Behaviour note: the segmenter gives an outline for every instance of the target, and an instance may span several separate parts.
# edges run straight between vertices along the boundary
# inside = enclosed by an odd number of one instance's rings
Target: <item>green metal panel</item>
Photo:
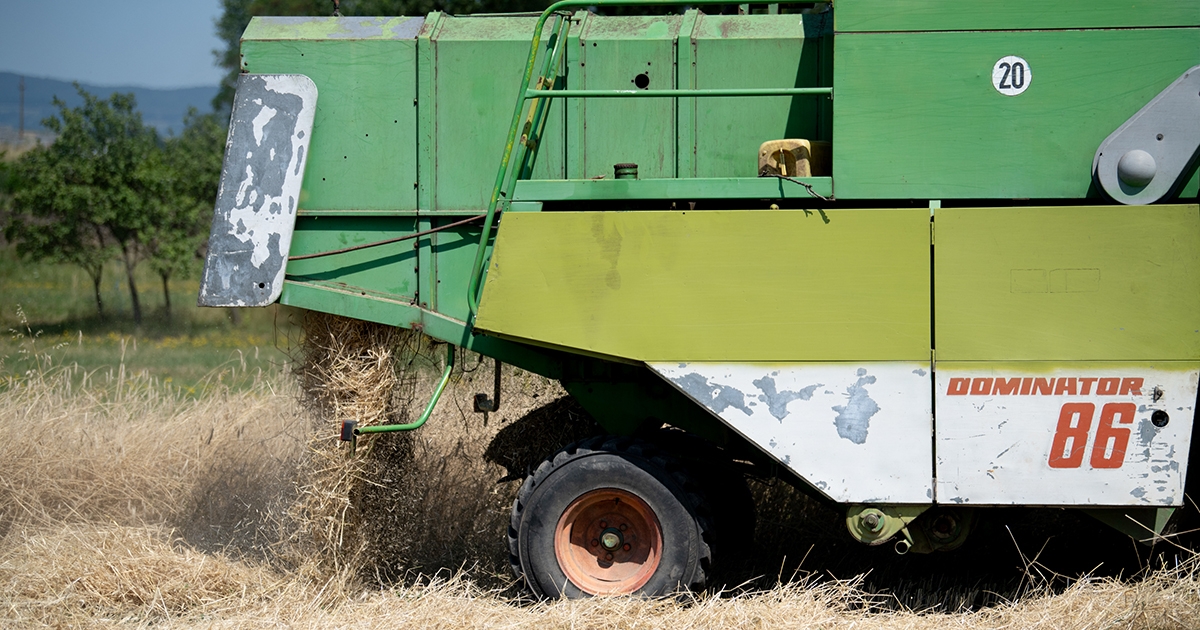
[[[528,54],[532,31],[537,19],[529,17],[458,17],[444,16],[431,36],[433,71],[434,102],[427,105],[433,109],[435,129],[432,134],[436,147],[435,164],[422,164],[422,176],[429,172],[434,178],[432,208],[441,211],[486,208],[505,143],[505,137]],[[554,102],[533,175],[539,178],[565,178],[563,138],[564,107]]]
[[[741,178],[655,179],[622,180],[608,179],[586,180],[522,180],[517,183],[513,197],[514,201],[570,201],[652,199],[793,199],[810,200],[815,199],[806,188],[794,182],[773,178],[745,177]],[[813,186],[813,192],[827,197],[832,195],[832,179],[827,177],[799,178],[798,180]]]
[[[928,360],[930,344],[929,212],[922,210],[831,210],[826,224],[819,214],[797,211],[622,212],[616,213],[547,212],[507,214],[499,234],[475,326],[499,335],[596,354],[648,361],[781,361]]]
[[[841,199],[1080,198],[1091,196],[1091,163],[1097,147],[1111,132],[1200,59],[1200,29],[1171,28],[1146,30],[837,34],[835,48],[834,179]],[[1026,58],[1032,73],[1028,88],[1019,96],[1003,96],[991,85],[992,66],[1008,54]]]
[[[418,295],[417,256],[413,240],[334,255],[287,262],[287,278],[335,281],[349,286],[364,287],[396,297],[414,298]],[[298,218],[290,252],[291,256],[330,251],[389,239],[416,231],[416,219],[405,217],[363,217],[319,216]]]
[[[445,231],[433,235],[433,250],[435,267],[435,310],[448,316],[465,321],[469,315],[466,287],[471,277],[472,267],[480,238],[480,227],[477,223],[472,225]],[[443,218],[441,222],[451,222],[455,218]]]
[[[552,105],[563,109],[566,114],[566,132],[567,140],[565,144],[567,177],[573,179],[585,178],[582,146],[578,139],[584,136],[585,125],[583,115],[585,99],[564,99]],[[584,46],[580,39],[580,34],[584,29],[584,24],[597,16],[585,10],[575,14],[569,34],[565,53],[566,63],[563,74],[563,84],[567,87],[577,87],[571,77],[582,69]]]
[[[828,19],[826,15],[810,16],[737,15],[713,16],[701,14],[692,37],[696,63],[696,87],[701,89],[732,88],[829,87],[833,78],[821,72],[820,38],[806,38],[806,31],[819,35],[819,24],[804,24]],[[821,112],[828,98],[819,96],[782,96],[746,98],[693,98],[695,112],[695,177],[756,177],[758,148],[765,141],[788,138],[829,139],[828,129],[821,129]],[[680,41],[681,51],[686,48],[687,41]]]
[[[938,361],[1088,361],[1197,360],[1200,349],[1200,205],[1138,206],[948,209],[935,211],[935,342]]]
[[[436,164],[437,149],[436,134],[436,113],[435,58],[433,52],[432,37],[439,29],[446,15],[438,11],[429,14],[416,42],[417,84],[417,127],[418,183],[418,207],[429,213],[435,206],[435,195],[436,173],[431,165]]]
[[[647,178],[675,176],[675,103],[670,99],[588,99],[579,105],[582,130],[582,177],[613,177],[613,164],[630,162],[639,164],[640,176]],[[649,77],[649,89],[667,89],[675,87],[675,43],[683,16],[593,18],[586,20],[581,27],[579,65],[571,68],[570,87],[582,89],[634,89],[636,76],[644,74]]]
[[[835,26],[838,32],[859,31],[892,31],[1005,30],[1151,27],[1200,25],[1200,8],[1194,0],[1072,0],[1053,2],[1042,0],[913,0],[902,2],[894,0],[835,0]]]
[[[299,206],[304,209],[382,211],[415,210],[417,173],[415,39],[395,39],[394,28],[367,29],[358,34],[342,32],[336,18],[309,18],[301,20],[254,19],[242,42],[242,69],[256,73],[297,73],[309,76],[318,87],[319,96],[309,157]],[[412,18],[395,18],[381,22],[412,30]]]
[[[676,177],[697,177],[697,152],[696,147],[697,131],[697,97],[684,97],[676,100]],[[686,90],[697,88],[696,27],[702,16],[698,10],[688,9],[680,23],[680,33],[676,47],[676,76],[675,89]]]

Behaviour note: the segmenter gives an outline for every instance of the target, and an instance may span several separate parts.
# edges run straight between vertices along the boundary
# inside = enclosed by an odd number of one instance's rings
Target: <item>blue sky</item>
[[[221,13],[219,0],[3,0],[0,9],[0,71],[107,86],[133,86],[168,88],[216,85],[222,76],[211,50],[222,47],[215,35],[214,21]]]

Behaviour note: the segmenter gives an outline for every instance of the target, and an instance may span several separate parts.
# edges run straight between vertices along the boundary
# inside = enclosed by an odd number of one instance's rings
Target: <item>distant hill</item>
[[[164,135],[172,131],[178,133],[182,128],[182,121],[188,107],[195,107],[203,112],[211,111],[211,101],[217,92],[218,86],[174,89],[153,89],[137,87],[101,87],[80,82],[81,86],[89,92],[98,96],[106,97],[115,92],[135,94],[138,109],[142,114],[144,122],[155,127]],[[51,100],[56,96],[72,107],[83,104],[70,82],[26,76],[25,81],[25,127],[26,131],[43,132],[41,121],[56,112]],[[19,124],[19,75],[7,72],[0,72],[0,127],[8,127],[15,131]]]

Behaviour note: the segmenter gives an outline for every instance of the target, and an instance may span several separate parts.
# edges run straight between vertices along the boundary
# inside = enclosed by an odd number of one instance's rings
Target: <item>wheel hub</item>
[[[560,567],[568,579],[583,591],[593,595],[633,593],[646,584],[660,565],[662,546],[662,529],[657,517],[643,500],[630,492],[618,489],[598,489],[580,496],[569,505],[558,522],[555,532],[555,554]]]
[[[624,540],[619,530],[612,527],[608,527],[601,533],[599,538],[600,544],[605,549],[611,552],[623,546]]]

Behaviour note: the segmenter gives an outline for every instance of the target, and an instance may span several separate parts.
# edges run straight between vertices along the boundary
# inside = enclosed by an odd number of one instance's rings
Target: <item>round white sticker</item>
[[[1015,96],[1024,92],[1030,84],[1032,79],[1032,71],[1027,61],[1021,57],[1009,55],[1002,58],[995,63],[992,74],[992,83],[996,90],[1005,96]]]

